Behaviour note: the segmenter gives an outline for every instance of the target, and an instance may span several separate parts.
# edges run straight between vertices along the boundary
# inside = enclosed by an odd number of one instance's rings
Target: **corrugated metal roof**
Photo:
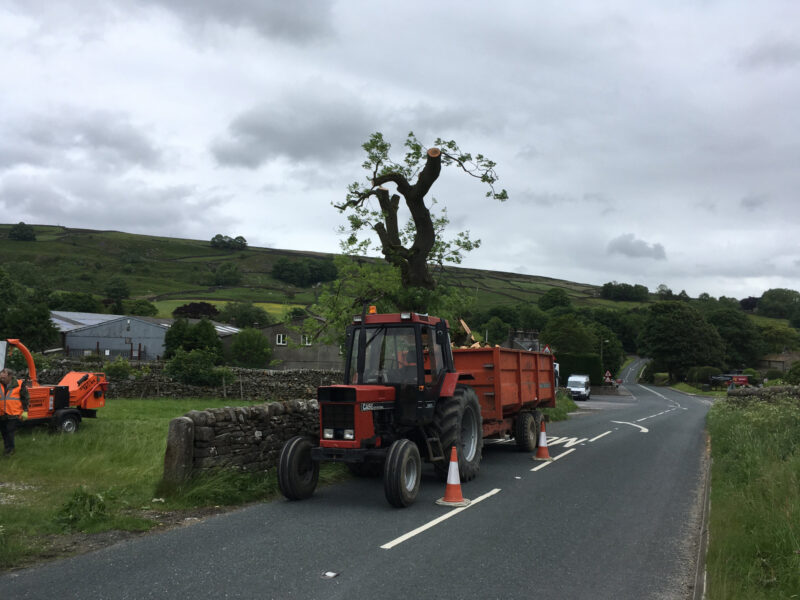
[[[51,311],[51,319],[60,332],[66,332],[83,327],[95,325],[121,318],[121,315],[64,311]]]
[[[149,317],[139,316],[127,317],[119,315],[62,311],[51,311],[51,319],[60,332],[69,332],[78,329],[97,325],[122,318],[132,318],[160,326],[168,329],[176,319],[157,317]],[[237,334],[242,330],[233,326],[217,322],[211,321],[219,336],[224,337]],[[189,323],[197,323],[200,319],[189,319]]]

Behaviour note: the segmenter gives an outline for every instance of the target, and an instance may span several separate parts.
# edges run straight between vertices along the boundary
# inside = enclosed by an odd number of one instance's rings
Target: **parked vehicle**
[[[391,505],[402,508],[414,502],[419,490],[422,462],[430,462],[441,478],[446,481],[450,448],[456,446],[460,479],[468,482],[479,473],[484,438],[515,437],[518,449],[530,452],[537,448],[542,414],[539,407],[554,407],[556,390],[552,354],[500,348],[451,349],[448,323],[441,318],[411,313],[385,314],[369,313],[356,318],[347,330],[344,384],[319,387],[320,432],[318,441],[299,436],[290,439],[282,449],[277,466],[280,491],[290,500],[308,498],[316,488],[320,461],[343,462],[357,475],[383,475],[385,496]]]
[[[29,380],[20,380],[20,385],[26,385],[29,397],[28,424],[48,424],[55,430],[67,433],[74,433],[78,428],[83,418],[94,418],[98,408],[105,406],[105,394],[108,384],[104,373],[78,372],[68,372],[56,386],[41,385],[37,381],[37,371],[31,353],[17,338],[0,341],[0,370],[5,366],[7,352],[17,350],[22,353],[26,361],[29,375]]]
[[[578,374],[573,374],[569,376],[566,387],[574,400],[589,400],[591,395],[591,389],[590,378],[588,375]]]

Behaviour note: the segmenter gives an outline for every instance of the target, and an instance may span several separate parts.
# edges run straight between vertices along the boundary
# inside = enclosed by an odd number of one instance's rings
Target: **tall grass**
[[[0,568],[6,568],[40,552],[45,536],[77,531],[94,532],[113,529],[128,530],[146,530],[156,523],[145,517],[145,509],[170,509],[214,505],[237,504],[275,495],[274,474],[260,475],[230,473],[204,481],[200,480],[186,490],[187,496],[158,498],[164,502],[153,502],[161,478],[169,420],[190,410],[224,406],[223,400],[146,399],[132,400],[109,400],[96,419],[85,419],[75,435],[51,434],[45,427],[18,430],[15,456],[0,460]]]
[[[708,420],[712,449],[712,477],[710,523],[710,538],[707,563],[710,600],[744,600],[800,598],[800,400],[785,398],[775,402],[752,400],[745,402],[719,401],[710,411]]]

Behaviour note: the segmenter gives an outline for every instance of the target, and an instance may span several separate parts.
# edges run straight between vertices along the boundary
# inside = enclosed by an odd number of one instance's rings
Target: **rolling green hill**
[[[104,286],[114,276],[122,276],[130,287],[132,297],[147,299],[155,303],[161,316],[169,316],[176,306],[192,301],[205,301],[221,305],[228,301],[252,301],[276,315],[293,306],[306,306],[314,302],[316,289],[296,287],[275,279],[270,275],[275,262],[281,258],[330,258],[329,254],[251,247],[237,251],[212,248],[208,240],[192,240],[35,224],[36,241],[16,241],[7,239],[11,225],[0,225],[0,264],[23,284],[34,286],[41,277],[51,289],[75,292],[89,292],[101,297]],[[622,308],[638,305],[630,302],[613,302],[600,299],[600,287],[543,277],[483,270],[448,267],[444,277],[448,284],[463,288],[465,293],[477,297],[477,308],[533,302],[551,287],[564,289],[576,305],[606,305]],[[243,275],[238,286],[213,286],[213,271],[225,262],[235,264]]]

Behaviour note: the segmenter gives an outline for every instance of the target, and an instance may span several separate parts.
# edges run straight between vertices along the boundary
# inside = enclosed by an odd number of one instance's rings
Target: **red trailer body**
[[[522,410],[555,406],[555,386],[552,354],[495,347],[493,348],[453,349],[454,366],[462,381],[474,389],[478,396],[483,422],[484,438],[513,432],[513,420]]]

